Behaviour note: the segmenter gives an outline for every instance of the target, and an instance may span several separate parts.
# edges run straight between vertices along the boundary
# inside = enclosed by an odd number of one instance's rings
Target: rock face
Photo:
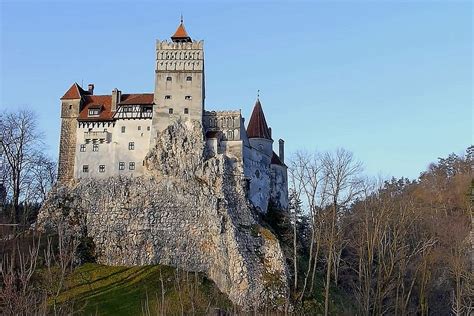
[[[93,238],[98,262],[109,265],[128,265],[166,264],[192,271],[205,272],[232,301],[242,307],[248,309],[264,305],[271,306],[282,305],[288,293],[287,274],[285,260],[278,241],[270,231],[259,224],[257,212],[249,203],[246,197],[245,184],[242,178],[242,166],[221,154],[208,159],[203,158],[202,132],[199,125],[179,122],[166,129],[157,139],[156,147],[149,153],[145,161],[149,174],[145,176],[132,178],[114,177],[102,180],[82,180],[66,187],[57,187],[50,194],[38,217],[38,226],[47,228],[66,222],[76,231]]]

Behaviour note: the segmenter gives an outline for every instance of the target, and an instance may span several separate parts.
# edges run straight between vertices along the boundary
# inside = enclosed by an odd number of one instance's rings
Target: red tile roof
[[[172,40],[175,41],[183,41],[190,42],[191,40],[191,39],[187,33],[183,23],[182,20],[176,31],[171,37]]]
[[[112,95],[85,95],[84,100],[83,107],[80,113],[79,112],[78,120],[85,121],[108,121],[113,120],[113,116],[114,114],[111,109],[112,107]],[[124,105],[147,105],[145,104],[153,105],[153,94],[122,94],[121,101],[119,104]],[[97,108],[98,106],[102,106],[102,110],[99,115],[100,116],[90,117],[88,115],[90,108]]]
[[[63,97],[59,98],[62,100],[71,99],[80,99],[83,95],[87,95],[90,93],[89,92],[82,89],[77,83],[73,83],[72,85],[63,96]]]
[[[78,120],[85,121],[109,121],[113,119],[113,114],[111,110],[111,103],[112,99],[111,95],[89,95],[84,97],[83,107],[78,116]],[[98,116],[94,117],[88,117],[89,108],[95,108],[98,106],[102,106],[102,110]]]
[[[249,138],[260,138],[271,139],[270,133],[267,125],[261,104],[258,98],[257,100],[252,113],[247,129],[247,134]]]
[[[125,104],[132,105],[138,105],[153,104],[154,100],[154,94],[150,93],[148,94],[122,94],[120,104],[127,105]]]

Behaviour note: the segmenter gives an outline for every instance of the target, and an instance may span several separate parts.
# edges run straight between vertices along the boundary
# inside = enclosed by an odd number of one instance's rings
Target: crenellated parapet
[[[183,42],[178,42],[158,41],[156,47],[156,58],[157,62],[156,69],[158,71],[202,71],[204,68],[204,60],[203,41]]]

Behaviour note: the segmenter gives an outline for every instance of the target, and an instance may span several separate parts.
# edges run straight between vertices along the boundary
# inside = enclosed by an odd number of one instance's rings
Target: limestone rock
[[[191,271],[205,272],[232,301],[242,307],[249,309],[263,305],[273,306],[284,301],[288,294],[287,271],[283,254],[278,241],[272,233],[259,224],[257,212],[247,200],[242,168],[223,154],[204,160],[201,127],[197,124],[179,122],[166,129],[157,139],[155,148],[148,154],[145,164],[149,171],[147,175],[139,177],[113,177],[101,180],[93,179],[81,180],[67,187],[59,185],[51,192],[38,217],[38,226],[48,229],[66,221],[75,232],[87,233],[94,240],[98,262],[109,265],[136,265],[159,264],[171,265]]]

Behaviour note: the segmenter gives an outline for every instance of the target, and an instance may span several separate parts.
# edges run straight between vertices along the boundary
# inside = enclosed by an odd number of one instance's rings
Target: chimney
[[[115,87],[112,91],[112,106],[111,111],[114,112],[116,111],[117,107],[121,100],[121,91],[116,88]]]
[[[93,95],[94,88],[94,84],[88,84],[88,90],[89,94]]]
[[[279,157],[282,163],[284,163],[284,141],[283,139],[279,139]]]

